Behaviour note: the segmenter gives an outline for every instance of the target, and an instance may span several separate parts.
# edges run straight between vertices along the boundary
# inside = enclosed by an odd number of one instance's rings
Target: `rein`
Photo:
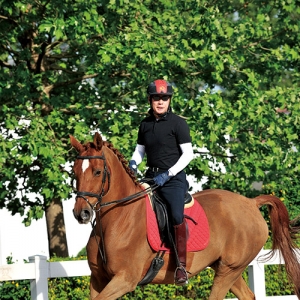
[[[101,191],[99,194],[83,191],[78,191],[76,195],[76,202],[78,198],[83,198],[90,206],[93,211],[100,213],[101,208],[104,207],[116,204],[127,202],[132,200],[139,199],[146,195],[151,191],[153,191],[159,187],[159,186],[155,184],[143,190],[131,195],[121,199],[108,202],[102,203],[102,198],[108,193],[110,186],[110,173],[107,167],[106,160],[104,153],[100,156],[77,156],[77,159],[100,159],[104,161],[104,170],[101,187]],[[101,218],[100,219],[100,231],[102,243],[102,250],[101,248],[96,235],[95,229],[96,217],[91,223],[94,234],[98,247],[100,255],[105,265],[107,262],[105,251],[104,239],[103,234]],[[97,198],[98,201],[92,205],[86,197],[92,197]],[[104,187],[106,182],[106,178],[108,178],[108,188],[105,193]],[[149,180],[144,180],[144,182],[151,181]]]

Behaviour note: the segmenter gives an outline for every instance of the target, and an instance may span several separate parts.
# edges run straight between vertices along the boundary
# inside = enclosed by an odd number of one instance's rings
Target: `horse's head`
[[[103,147],[105,143],[99,133],[95,133],[93,142],[90,142],[83,145],[72,136],[70,138],[71,145],[77,150],[78,154],[74,164],[73,169],[75,175],[77,192],[76,201],[73,211],[75,217],[80,224],[84,223],[85,224],[91,221],[93,216],[93,211],[96,210],[101,201],[103,196],[105,195],[109,188],[109,173]]]

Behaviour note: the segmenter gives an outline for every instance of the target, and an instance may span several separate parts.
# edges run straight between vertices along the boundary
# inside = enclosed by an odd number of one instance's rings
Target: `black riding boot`
[[[176,269],[175,272],[175,284],[178,285],[183,285],[188,283],[188,276],[186,270],[185,271],[186,265],[187,241],[187,228],[186,223],[184,220],[183,223],[174,226],[175,236],[175,242],[180,264]]]

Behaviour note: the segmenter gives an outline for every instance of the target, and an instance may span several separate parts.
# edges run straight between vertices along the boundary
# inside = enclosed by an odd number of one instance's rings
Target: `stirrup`
[[[180,286],[188,284],[188,276],[187,272],[183,266],[178,266],[175,271],[174,276],[174,281],[176,285]],[[180,278],[177,278],[177,271],[180,271],[185,275]]]

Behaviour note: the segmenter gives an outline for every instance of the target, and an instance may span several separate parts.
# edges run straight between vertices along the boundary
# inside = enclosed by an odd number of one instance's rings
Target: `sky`
[[[30,256],[39,255],[43,255],[49,258],[46,222],[45,217],[37,221],[33,220],[31,225],[26,228],[22,222],[22,218],[18,214],[13,216],[5,209],[0,209],[0,266],[7,263],[7,257],[11,256],[13,261],[19,263],[23,263],[24,259],[28,261]],[[79,224],[75,219],[72,212],[75,201],[75,197],[72,199],[63,201],[64,212],[64,216],[68,246],[69,256],[76,256],[85,247],[92,229],[90,224]],[[194,192],[201,190],[202,183],[196,183],[192,177],[188,176],[187,178]]]

